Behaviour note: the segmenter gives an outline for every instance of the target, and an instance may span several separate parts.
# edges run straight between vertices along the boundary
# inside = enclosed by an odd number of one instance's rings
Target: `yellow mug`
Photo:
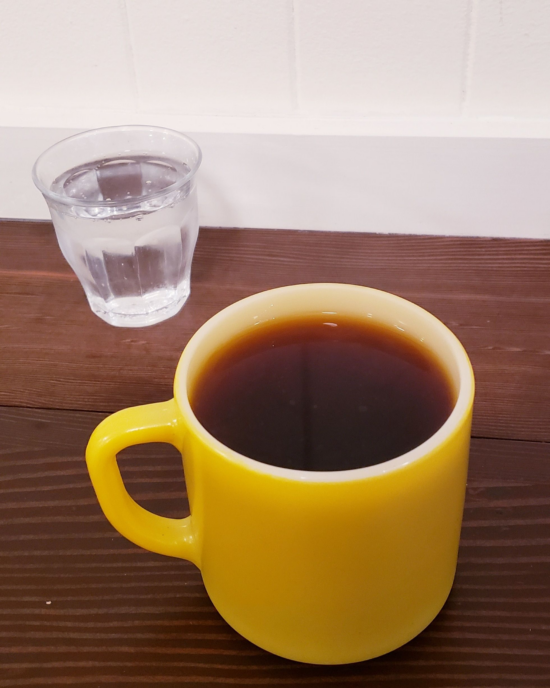
[[[382,291],[346,284],[305,284],[276,289],[251,296],[219,312],[198,330],[183,352],[175,375],[174,400],[122,410],[104,420],[92,434],[87,450],[88,469],[102,510],[115,528],[134,543],[157,553],[188,559],[199,567],[207,592],[222,617],[245,638],[276,655],[307,663],[336,664],[362,661],[394,650],[420,633],[439,613],[451,589],[456,567],[465,492],[474,388],[473,373],[467,354],[454,334],[432,315],[408,301]],[[450,417],[432,437],[408,453],[381,464],[347,471],[315,472],[287,469],[257,462],[224,446],[201,426],[190,407],[188,395],[207,359],[224,344],[261,322],[328,311],[376,321],[398,328],[424,343],[442,363],[454,388],[456,402]],[[169,442],[182,452],[191,515],[181,520],[162,517],[143,509],[127,494],[116,461],[116,454],[126,447],[145,442]]]

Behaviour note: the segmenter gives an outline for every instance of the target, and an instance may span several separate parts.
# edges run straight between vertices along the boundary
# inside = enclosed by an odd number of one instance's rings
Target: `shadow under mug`
[[[293,660],[323,664],[351,663],[372,658],[400,647],[421,632],[438,614],[449,595],[455,574],[465,493],[474,389],[473,373],[467,354],[454,334],[430,313],[402,298],[370,288],[341,284],[304,284],[262,292],[229,306],[205,323],[188,343],[177,366],[173,400],[119,411],[100,423],[87,447],[87,466],[100,504],[111,524],[126,538],[153,552],[188,559],[200,568],[206,590],[221,616],[241,635],[268,651]],[[422,341],[444,366],[457,398],[451,416],[433,436],[410,452],[381,464],[347,471],[313,472],[287,469],[260,463],[224,446],[201,426],[190,407],[188,393],[209,357],[224,344],[260,322],[329,311],[362,319],[372,318]],[[191,516],[176,520],[152,514],[137,504],[125,490],[115,455],[127,446],[148,442],[169,442],[182,452]]]

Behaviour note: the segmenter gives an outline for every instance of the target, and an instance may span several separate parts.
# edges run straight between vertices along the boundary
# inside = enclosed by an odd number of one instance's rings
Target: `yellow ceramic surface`
[[[390,294],[358,286],[334,284],[310,284],[282,288],[254,295],[223,310],[202,326],[186,346],[177,369],[173,400],[121,411],[104,420],[92,435],[87,450],[88,469],[101,507],[113,526],[131,541],[157,553],[188,559],[199,567],[209,596],[225,621],[250,641],[276,654],[304,662],[331,664],[355,662],[375,657],[399,647],[421,632],[437,616],[451,589],[456,566],[465,491],[474,387],[472,367],[460,342],[440,321],[419,307]],[[376,466],[342,472],[304,472],[258,463],[223,446],[198,423],[187,400],[200,370],[213,352],[241,332],[276,318],[321,312],[345,314],[378,320],[418,338],[441,359],[457,395],[453,413],[439,431],[426,442],[405,455]],[[132,444],[167,441],[182,451],[191,515],[181,521],[154,515],[136,504],[123,486],[115,454]]]

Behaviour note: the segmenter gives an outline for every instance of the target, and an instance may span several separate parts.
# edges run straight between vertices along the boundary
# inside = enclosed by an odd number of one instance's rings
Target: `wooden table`
[[[550,242],[252,230],[202,229],[194,263],[192,297],[178,316],[155,327],[138,330],[111,328],[90,312],[80,286],[59,252],[50,223],[4,222],[0,224],[0,667],[0,687],[47,686],[266,686],[275,687],[332,685],[466,688],[549,686],[550,674]],[[394,653],[362,664],[339,667],[317,667],[293,663],[268,654],[245,641],[222,621],[204,592],[198,570],[189,563],[142,551],[117,534],[102,515],[86,472],[83,453],[90,432],[107,413],[126,406],[169,398],[176,362],[189,336],[208,318],[229,303],[266,288],[307,281],[339,281],[368,285],[395,292],[429,309],[457,332],[472,358],[478,384],[466,510],[456,583],[447,605],[422,635]],[[181,461],[173,448],[161,444],[126,449],[120,461],[128,490],[146,507],[164,515],[183,516],[186,503]]]

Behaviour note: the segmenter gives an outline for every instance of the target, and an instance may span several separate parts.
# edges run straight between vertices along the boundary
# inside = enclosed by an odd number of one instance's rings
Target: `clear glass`
[[[181,133],[163,128],[144,126],[122,126],[93,130],[65,139],[47,150],[38,158],[33,169],[33,180],[47,201],[61,251],[81,282],[93,312],[113,326],[140,327],[154,324],[173,316],[179,311],[189,296],[191,264],[198,233],[196,174],[201,162],[201,150],[193,140]]]

